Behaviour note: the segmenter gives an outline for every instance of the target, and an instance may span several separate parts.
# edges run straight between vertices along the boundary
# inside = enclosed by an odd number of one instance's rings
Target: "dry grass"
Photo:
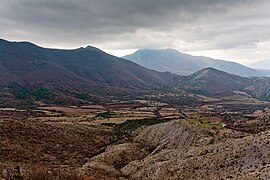
[[[64,172],[59,169],[57,170],[51,170],[43,168],[40,168],[30,172],[26,177],[32,180],[53,180],[51,179],[58,180],[82,180],[86,179],[85,177],[81,176],[76,172]]]
[[[12,166],[4,164],[0,164],[0,180],[8,179],[8,180],[12,178],[13,168]]]
[[[81,108],[88,109],[104,109],[104,106],[100,105],[88,105],[86,106],[80,106]]]
[[[159,112],[162,117],[175,116],[179,116],[179,113],[177,109],[173,108],[162,108]]]
[[[109,143],[113,133],[111,128],[107,127],[100,127],[92,125],[77,123],[55,123],[47,124],[49,123],[32,122],[34,123],[9,120],[4,120],[0,125],[0,162],[11,162],[35,164],[35,163],[57,165],[65,164],[71,167],[77,167],[83,164],[85,160],[97,154],[102,151],[102,147]]]
[[[49,169],[45,167],[39,166],[37,166],[29,168],[21,168],[18,166],[3,164],[1,165],[0,166],[0,179],[13,180],[40,180],[84,180],[87,178],[86,177],[79,175],[79,173],[75,171],[66,171],[60,168],[54,169]]]
[[[41,107],[38,109],[43,110],[56,112],[60,112],[62,113],[69,116],[80,115],[84,115],[91,114],[99,112],[99,109],[86,109],[70,107]]]

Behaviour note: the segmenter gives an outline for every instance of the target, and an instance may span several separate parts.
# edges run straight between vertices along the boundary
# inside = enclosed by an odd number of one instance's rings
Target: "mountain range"
[[[73,96],[85,94],[96,98],[101,97],[118,96],[122,97],[129,94],[151,90],[158,89],[163,86],[167,86],[171,81],[172,76],[168,73],[157,72],[143,67],[134,63],[108,54],[96,48],[89,46],[85,48],[81,48],[70,50],[51,49],[43,48],[28,42],[11,42],[0,39],[0,87],[2,87],[2,93],[4,90],[8,91],[6,94],[11,93],[5,87],[10,87],[12,83],[11,89],[14,90],[14,83],[16,83],[15,90],[23,87],[27,87],[28,91],[35,90],[40,87],[47,89],[59,95],[63,94]]]
[[[91,46],[71,50],[67,50],[43,48],[28,42],[11,42],[4,40],[0,40],[0,98],[23,99],[27,99],[48,101],[54,103],[59,103],[59,97],[82,101],[99,101],[113,99],[137,98],[150,93],[169,92],[194,93],[211,96],[226,92],[243,91],[258,99],[270,101],[270,78],[266,77],[242,77],[237,75],[211,68],[205,68],[187,76],[178,75],[168,72],[160,72],[148,69],[128,60],[120,58],[107,54],[101,50]],[[233,71],[235,66],[241,69],[237,72],[256,75],[257,71],[239,64],[221,61],[224,66],[223,70],[227,69]],[[193,61],[195,57],[182,54],[174,50],[163,50],[155,54],[156,58],[159,58],[159,62],[163,62],[161,57],[167,57],[163,54],[175,54],[175,63],[178,64],[177,60],[178,54],[191,58],[189,64]],[[149,54],[149,59],[154,55],[148,51],[140,51],[134,54]],[[193,68],[191,65],[182,65],[189,70]],[[200,58],[211,61],[215,61],[208,58]],[[198,67],[195,62],[194,67]],[[229,68],[231,64],[232,68]]]
[[[148,49],[141,49],[130,55],[124,56],[123,58],[130,60],[147,68],[163,72],[167,71],[181,75],[189,75],[198,71],[202,69],[210,67],[230,73],[238,75],[247,77],[252,76],[270,76],[270,71],[263,71],[247,67],[238,63],[223,60],[219,60],[201,56],[194,56],[187,54],[182,53],[174,49],[162,49],[158,50]]]

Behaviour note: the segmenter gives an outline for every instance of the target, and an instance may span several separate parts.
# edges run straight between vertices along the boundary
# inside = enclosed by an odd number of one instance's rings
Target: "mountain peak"
[[[206,67],[208,68],[205,68],[191,75],[190,76],[194,78],[197,77],[195,78],[200,78],[204,77],[202,78],[211,77],[229,77],[227,76],[234,77],[239,77],[239,76],[229,73],[210,67]]]
[[[205,68],[211,67],[215,69],[224,71],[229,73],[247,77],[252,76],[256,76],[269,75],[264,72],[250,68],[235,62],[220,60],[210,58],[201,56],[194,56],[180,52],[175,49],[141,49],[133,54],[125,56],[124,58],[132,61],[144,67],[158,71],[164,72],[169,71],[169,72],[181,75],[190,75]],[[213,70],[212,68],[207,70]]]
[[[206,67],[208,68],[205,68],[197,72],[198,73],[223,73],[230,74],[223,71],[210,67]]]
[[[102,52],[102,50],[96,47],[89,45],[85,46],[87,47],[81,47],[77,50],[93,51],[100,52]]]
[[[102,51],[100,49],[93,46],[88,45],[88,46],[85,47],[85,49],[92,50],[97,50]]]

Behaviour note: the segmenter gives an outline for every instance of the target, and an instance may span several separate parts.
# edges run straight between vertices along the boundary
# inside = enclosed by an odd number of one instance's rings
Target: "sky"
[[[121,56],[132,53],[138,49],[152,49],[173,48],[186,53],[233,61],[245,64],[250,64],[259,60],[266,59],[270,59],[270,0],[0,0],[0,38],[13,41],[29,41],[45,47],[70,49],[92,45],[114,55]]]

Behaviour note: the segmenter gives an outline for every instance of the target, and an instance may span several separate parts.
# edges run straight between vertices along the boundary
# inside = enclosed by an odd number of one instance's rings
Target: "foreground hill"
[[[172,76],[167,73],[162,73],[147,69],[136,64],[110,55],[94,47],[90,47],[68,50],[53,49],[43,48],[27,42],[9,42],[4,40],[0,40],[0,84],[1,90],[3,95],[15,94],[16,96],[20,93],[25,92],[22,96],[26,96],[41,87],[54,94],[80,96],[86,94],[92,97],[101,97],[116,96],[157,89],[168,85],[171,81]]]
[[[121,177],[128,179],[149,179],[153,180],[174,179],[269,179],[269,165],[270,161],[268,157],[269,151],[269,139],[270,131],[255,135],[248,135],[239,132],[228,130],[220,130],[225,134],[219,133],[214,133],[205,129],[201,129],[190,125],[184,121],[175,121],[151,126],[144,129],[133,139],[133,143],[120,144],[108,147],[105,152],[89,160],[81,169],[84,173],[102,177],[103,176]]]
[[[173,49],[153,50],[147,49],[139,50],[133,54],[122,57],[129,60],[130,60],[143,66],[151,69],[163,72],[167,71],[181,75],[189,75],[198,71],[205,68],[210,67],[230,73],[235,74],[241,76],[260,76],[269,75],[268,72],[258,71],[260,70],[255,70],[245,66],[238,63],[221,60],[212,59],[207,57],[197,56],[193,56],[185,54]]]

